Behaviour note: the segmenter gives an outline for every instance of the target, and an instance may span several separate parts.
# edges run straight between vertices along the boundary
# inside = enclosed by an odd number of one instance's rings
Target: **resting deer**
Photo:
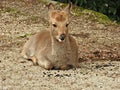
[[[63,10],[56,10],[55,11],[54,6],[51,2],[48,7],[49,8],[50,28],[49,30],[44,30],[36,34],[29,39],[25,44],[22,51],[22,56],[27,59],[31,59],[35,65],[36,64],[37,64],[44,68],[48,70],[55,68],[56,69],[63,69],[61,70],[69,69],[70,66],[76,67],[78,62],[78,48],[77,44],[75,40],[72,36],[69,35],[68,31],[69,19],[69,15],[71,7],[71,3],[66,6]]]

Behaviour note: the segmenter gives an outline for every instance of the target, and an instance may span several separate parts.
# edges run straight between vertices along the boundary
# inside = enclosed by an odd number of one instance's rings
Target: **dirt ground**
[[[100,23],[90,18],[93,16],[87,13],[83,15],[79,16],[73,15],[71,19],[73,19],[72,20],[69,26],[69,30],[70,34],[74,36],[78,43],[79,47],[79,68],[67,70],[51,70],[49,71],[42,68],[38,66],[34,66],[32,62],[20,58],[20,52],[25,41],[33,34],[49,27],[48,18],[48,11],[44,4],[36,1],[37,0],[0,0],[0,90],[120,90],[120,25],[114,24]]]

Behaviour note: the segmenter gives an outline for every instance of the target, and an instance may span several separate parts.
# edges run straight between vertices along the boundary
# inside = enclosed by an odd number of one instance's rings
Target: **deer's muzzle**
[[[67,36],[65,34],[61,34],[59,38],[62,42],[65,38]]]

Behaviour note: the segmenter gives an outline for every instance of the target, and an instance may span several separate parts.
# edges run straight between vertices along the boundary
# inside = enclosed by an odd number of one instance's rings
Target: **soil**
[[[120,25],[116,24],[101,23],[94,19],[93,18],[91,19],[92,15],[86,14],[80,16],[72,15],[71,22],[69,26],[69,33],[74,36],[74,37],[77,41],[79,46],[79,68],[67,70],[45,70],[39,66],[34,66],[32,62],[24,59],[20,58],[20,53],[24,43],[26,42],[31,35],[49,27],[48,18],[48,9],[46,8],[46,4],[36,0],[0,0],[0,90],[120,90]]]

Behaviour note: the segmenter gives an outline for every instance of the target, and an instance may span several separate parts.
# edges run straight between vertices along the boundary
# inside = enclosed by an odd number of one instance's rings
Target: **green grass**
[[[25,16],[27,14],[25,14],[21,12],[19,12],[21,11],[15,8],[9,7],[2,7],[1,9],[0,7],[0,11],[5,13],[6,12],[7,12],[16,17],[19,15],[21,15]]]
[[[88,15],[89,18],[88,19],[100,22],[101,23],[106,23],[111,24],[112,22],[113,21],[109,19],[109,17],[101,13],[91,10],[85,9],[81,7],[75,6],[72,11],[73,11],[76,16],[84,16]]]
[[[20,38],[24,38],[34,35],[34,33],[30,33],[28,34],[27,32],[26,34],[22,34],[17,37]]]

